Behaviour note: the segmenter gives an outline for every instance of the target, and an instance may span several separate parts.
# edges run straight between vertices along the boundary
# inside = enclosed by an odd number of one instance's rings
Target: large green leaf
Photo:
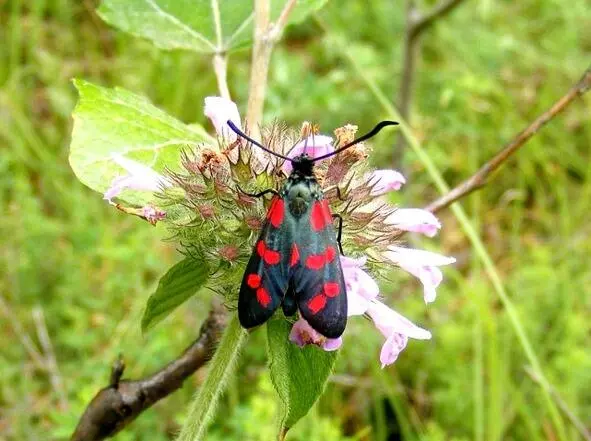
[[[268,355],[270,364],[271,380],[283,404],[282,426],[286,432],[298,421],[305,416],[323,392],[325,384],[333,368],[337,356],[337,352],[327,352],[315,346],[311,345],[300,348],[289,341],[289,335],[292,325],[283,319],[271,319],[267,324]]]
[[[104,88],[82,80],[73,80],[81,96],[73,114],[74,124],[69,159],[71,167],[80,181],[94,190],[104,192],[115,177],[125,175],[126,171],[113,161],[113,155],[120,155],[148,166],[161,173],[167,167],[174,170],[179,169],[181,148],[212,139],[200,125],[186,125],[151,104],[148,99],[119,88],[112,89]],[[124,202],[141,205],[145,205],[153,199],[152,193],[126,191],[118,197]]]
[[[241,0],[103,0],[98,10],[99,15],[108,23],[133,35],[149,39],[158,47],[164,49],[184,49],[204,53],[215,53],[229,50],[250,43],[253,31],[253,2]],[[299,0],[290,16],[290,23],[298,22],[324,5],[328,0]],[[271,0],[273,21],[278,17],[286,0]],[[219,25],[215,24],[219,18]]]
[[[146,331],[154,326],[197,292],[205,284],[209,277],[209,271],[205,262],[197,261],[191,257],[187,257],[170,268],[167,272],[160,280],[156,292],[151,295],[147,303],[141,323],[142,331]]]

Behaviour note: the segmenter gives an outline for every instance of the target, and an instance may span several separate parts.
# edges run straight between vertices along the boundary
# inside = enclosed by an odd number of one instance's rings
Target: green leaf
[[[252,1],[222,0],[103,0],[98,10],[99,15],[108,23],[133,35],[151,40],[157,47],[168,50],[184,49],[202,53],[216,53],[244,46],[252,40],[254,18]],[[290,15],[290,23],[302,21],[306,16],[322,7],[328,0],[299,0]],[[285,4],[285,0],[271,0],[271,16],[273,21],[278,18]],[[219,16],[219,25],[215,22]]]
[[[186,125],[151,104],[148,99],[119,88],[112,89],[104,88],[82,80],[73,80],[81,96],[73,114],[74,124],[69,159],[71,167],[80,181],[94,190],[104,192],[109,186],[114,178],[125,175],[126,171],[113,161],[113,155],[122,155],[148,166],[160,173],[166,168],[177,170],[180,164],[180,153],[183,147],[197,145],[201,142],[213,140],[200,125]],[[152,192],[124,191],[119,199],[130,204],[144,205],[153,200]]]
[[[286,432],[298,421],[305,416],[321,395],[336,360],[337,352],[327,352],[313,345],[309,345],[301,348],[289,341],[289,335],[292,325],[284,319],[271,319],[267,324],[268,355],[270,364],[271,379],[280,399],[283,403],[282,428]]]
[[[170,268],[164,276],[160,279],[158,287],[155,293],[150,296],[141,323],[142,331],[145,332],[162,320],[176,308],[186,301],[202,287],[209,278],[209,273],[207,265],[201,261],[197,261],[191,257],[187,257]]]

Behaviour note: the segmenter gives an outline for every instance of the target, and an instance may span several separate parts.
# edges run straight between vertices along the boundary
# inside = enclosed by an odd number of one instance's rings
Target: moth
[[[293,170],[280,190],[270,189],[249,196],[258,197],[273,194],[266,218],[245,271],[239,292],[238,307],[239,321],[244,328],[253,328],[266,322],[280,306],[287,317],[292,316],[298,311],[314,330],[328,338],[337,338],[344,332],[347,320],[347,299],[345,282],[339,256],[342,251],[340,240],[342,227],[342,217],[332,214],[328,202],[314,175],[314,164],[335,155],[352,146],[374,136],[384,127],[399,124],[392,121],[382,121],[366,134],[328,154],[313,158],[304,153],[292,158],[270,150],[245,134],[228,119],[227,124],[239,136],[270,154],[291,162]],[[338,219],[338,232],[334,227],[334,218]]]

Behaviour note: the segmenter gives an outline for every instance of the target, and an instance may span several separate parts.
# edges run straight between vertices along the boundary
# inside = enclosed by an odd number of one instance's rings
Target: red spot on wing
[[[325,283],[323,288],[324,294],[328,297],[332,298],[338,296],[340,292],[340,288],[338,283],[334,282],[328,282],[326,283]]]
[[[269,265],[274,265],[278,263],[279,263],[281,257],[279,252],[277,251],[271,250],[267,248],[264,253],[263,260]]]
[[[296,244],[293,244],[291,256],[290,261],[290,267],[292,267],[298,263],[300,258],[299,251],[299,250]]]
[[[263,241],[259,241],[256,246],[256,250],[258,254],[260,257],[264,257],[266,249],[266,246],[264,242]]]
[[[319,231],[323,229],[326,223],[321,202],[315,201],[312,206],[310,220],[311,226],[314,231]]]
[[[334,247],[328,245],[325,251],[325,258],[327,263],[333,261],[336,255],[336,251]]]
[[[249,287],[253,289],[255,289],[259,287],[261,283],[261,277],[257,274],[248,274],[246,282]]]
[[[316,314],[323,309],[326,305],[326,298],[323,294],[318,294],[311,299],[309,300],[307,305],[310,310],[312,314]]]
[[[328,225],[332,223],[332,216],[330,208],[327,199],[323,199],[321,203],[322,213],[323,214],[325,223]]]
[[[262,307],[266,308],[271,302],[271,298],[268,292],[267,291],[264,287],[261,287],[257,289],[256,294],[257,300]]]
[[[280,198],[275,198],[271,205],[267,216],[270,220],[271,224],[276,228],[280,226],[283,221],[284,215],[284,200]]]
[[[325,257],[322,253],[321,255],[309,255],[306,260],[305,264],[307,268],[314,270],[318,270],[322,268],[324,266],[325,262]]]

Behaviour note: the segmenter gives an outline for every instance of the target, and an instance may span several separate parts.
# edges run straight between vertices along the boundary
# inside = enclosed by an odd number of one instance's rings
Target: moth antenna
[[[353,146],[374,136],[384,128],[384,127],[389,126],[397,125],[400,123],[386,120],[380,122],[369,132],[363,135],[342,147],[339,148],[333,152],[311,159],[315,162],[328,158],[337,154]]]
[[[250,137],[243,132],[230,120],[226,122],[233,132],[234,132],[239,136],[244,139],[268,153],[272,155],[283,159],[292,162],[294,161],[291,158],[273,151],[264,146],[260,143]]]

